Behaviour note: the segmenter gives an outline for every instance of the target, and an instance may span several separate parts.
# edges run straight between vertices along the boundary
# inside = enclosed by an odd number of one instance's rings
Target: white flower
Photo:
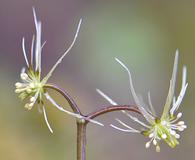
[[[22,82],[17,82],[15,85],[16,89],[15,92],[19,94],[19,98],[23,100],[25,99],[29,99],[29,102],[25,104],[25,108],[29,110],[31,110],[33,106],[37,103],[41,106],[41,112],[43,112],[46,123],[50,131],[53,133],[53,131],[50,126],[47,119],[47,116],[43,100],[44,95],[48,101],[49,100],[56,108],[57,108],[61,111],[78,118],[84,118],[84,117],[78,114],[73,113],[64,109],[55,102],[44,88],[44,87],[47,83],[48,79],[49,79],[56,68],[61,62],[65,56],[70,51],[74,44],[77,38],[81,24],[82,20],[82,18],[79,22],[76,33],[72,42],[68,49],[66,50],[54,65],[48,73],[43,79],[41,76],[41,52],[43,47],[45,43],[42,44],[41,39],[41,22],[37,20],[35,10],[33,7],[33,12],[36,31],[36,36],[33,36],[32,41],[31,48],[30,61],[29,59],[26,52],[25,45],[25,40],[23,37],[22,42],[22,47],[27,69],[23,68],[20,75],[21,81]],[[90,120],[91,122],[101,124],[95,121],[91,120]]]
[[[175,90],[176,79],[178,62],[179,53],[177,49],[176,51],[174,65],[173,70],[172,77],[170,81],[170,85],[168,94],[165,105],[163,111],[162,116],[158,118],[154,110],[151,100],[150,93],[148,93],[149,107],[143,101],[140,97],[138,97],[135,91],[132,80],[130,71],[129,70],[119,59],[115,58],[118,63],[127,71],[129,77],[130,89],[132,95],[137,106],[141,113],[144,117],[146,119],[147,123],[142,122],[138,118],[134,117],[125,111],[121,111],[126,115],[132,120],[136,122],[144,128],[143,130],[134,129],[118,119],[115,119],[126,129],[111,124],[111,127],[121,131],[127,132],[140,133],[150,139],[146,144],[145,147],[148,148],[150,147],[151,143],[156,147],[156,151],[159,152],[160,150],[160,146],[159,144],[161,140],[164,140],[169,146],[173,148],[177,145],[179,144],[178,140],[180,136],[177,131],[182,131],[187,128],[184,121],[179,121],[179,120],[182,116],[181,112],[176,115],[175,115],[182,101],[186,91],[188,84],[187,82],[186,84],[187,70],[185,65],[183,68],[182,85],[181,90],[178,97],[176,98],[174,94]],[[97,88],[97,92],[113,105],[117,105],[117,103],[115,102],[105,94]]]

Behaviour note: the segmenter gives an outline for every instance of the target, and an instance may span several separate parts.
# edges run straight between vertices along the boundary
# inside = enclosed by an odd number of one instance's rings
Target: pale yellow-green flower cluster
[[[47,118],[46,110],[44,104],[43,97],[47,97],[45,98],[50,101],[55,107],[61,111],[78,118],[83,118],[82,116],[71,112],[66,110],[60,106],[50,97],[49,93],[45,90],[44,86],[47,85],[47,82],[56,68],[61,62],[65,56],[70,51],[74,44],[77,38],[78,34],[81,24],[82,20],[80,20],[77,29],[76,33],[72,42],[70,46],[62,55],[43,79],[41,76],[41,55],[43,47],[45,43],[42,44],[41,39],[41,21],[38,21],[36,15],[35,10],[33,7],[33,12],[36,31],[36,33],[34,37],[33,35],[30,53],[30,59],[28,56],[25,46],[25,40],[23,37],[22,42],[22,46],[24,58],[26,63],[26,67],[22,69],[21,73],[20,74],[21,82],[19,82],[15,83],[15,88],[16,86],[15,92],[19,94],[19,98],[22,100],[27,100],[29,101],[25,104],[25,108],[29,110],[31,110],[36,103],[38,104],[40,112],[43,112],[46,123],[50,131],[53,133],[53,131],[51,128]]]
[[[164,107],[162,116],[158,117],[156,114],[150,98],[150,93],[148,94],[149,106],[143,102],[143,101],[136,93],[133,84],[130,71],[129,70],[120,60],[116,58],[116,60],[127,72],[129,77],[130,89],[132,95],[137,106],[141,113],[144,117],[146,119],[147,123],[140,121],[138,118],[131,115],[127,112],[125,111],[121,111],[126,115],[132,120],[136,122],[144,128],[145,129],[135,129],[118,119],[115,119],[125,128],[118,127],[112,124],[111,123],[111,127],[124,132],[139,133],[149,138],[150,139],[145,145],[146,148],[149,148],[152,143],[155,147],[157,152],[161,151],[160,150],[160,141],[163,140],[171,147],[173,148],[177,145],[179,144],[178,138],[179,140],[181,134],[177,133],[183,131],[187,128],[187,126],[184,121],[179,121],[179,120],[182,116],[181,112],[176,115],[175,114],[179,107],[182,101],[186,91],[188,84],[186,81],[187,74],[187,70],[185,66],[183,68],[182,85],[181,90],[178,97],[176,98],[174,93],[175,89],[177,70],[179,53],[177,49],[175,56],[175,58],[173,70],[172,77],[170,81],[170,85],[168,94],[166,102]],[[97,88],[97,92],[113,105],[117,105],[117,103],[115,102],[105,94]]]

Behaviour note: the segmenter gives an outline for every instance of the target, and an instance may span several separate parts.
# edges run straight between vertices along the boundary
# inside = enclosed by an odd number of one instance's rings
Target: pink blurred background
[[[132,72],[136,90],[146,99],[149,90],[154,104],[159,116],[162,111],[168,90],[176,47],[180,50],[179,72],[178,77],[177,94],[180,88],[182,66],[186,63],[188,70],[188,90],[180,109],[184,114],[183,118],[188,125],[188,129],[181,135],[180,144],[174,150],[163,144],[160,153],[156,153],[154,148],[145,149],[145,143],[148,139],[139,135],[129,134],[116,131],[107,126],[117,117],[127,121],[120,112],[107,115],[97,119],[105,124],[105,128],[91,124],[88,128],[87,159],[100,160],[119,160],[142,159],[149,160],[153,159],[166,160],[174,159],[181,160],[193,159],[195,149],[194,126],[195,118],[194,114],[195,110],[193,101],[195,74],[194,64],[195,54],[195,1],[183,1],[153,0],[143,1],[123,0],[119,1],[115,0],[106,1],[96,0],[38,0],[0,0],[0,103],[0,160],[31,160],[76,159],[76,128],[74,118],[60,112],[47,103],[48,116],[55,133],[51,135],[45,124],[43,116],[39,114],[36,106],[30,113],[24,109],[24,103],[19,100],[14,92],[14,85],[19,79],[20,70],[25,64],[21,47],[21,39],[25,35],[29,48],[32,35],[35,31],[32,13],[32,5],[36,8],[38,18],[42,21],[43,37],[47,42],[43,50],[43,74],[47,72],[72,41],[79,19],[83,17],[83,21],[77,42],[71,51],[65,58],[62,64],[58,67],[50,81],[64,88],[73,97],[84,113],[88,113],[108,104],[105,100],[96,93],[95,89],[100,88],[120,104],[134,104],[132,97],[129,92],[127,75],[115,61],[113,57],[118,57],[128,65]],[[53,94],[55,98],[60,104],[67,105],[61,97]]]

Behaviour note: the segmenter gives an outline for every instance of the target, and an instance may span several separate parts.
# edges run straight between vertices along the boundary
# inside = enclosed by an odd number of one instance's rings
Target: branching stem
[[[48,84],[43,87],[46,89],[52,89],[56,91],[62,95],[68,102],[73,112],[87,118],[85,119],[77,119],[76,123],[77,125],[77,160],[86,160],[86,128],[90,121],[86,120],[87,119],[89,119],[89,120],[111,112],[124,110],[134,112],[140,114],[141,114],[139,110],[136,106],[125,105],[121,106],[120,105],[114,106],[102,107],[98,110],[87,115],[86,116],[82,114],[79,108],[73,99],[68,93],[57,86],[53,84]]]

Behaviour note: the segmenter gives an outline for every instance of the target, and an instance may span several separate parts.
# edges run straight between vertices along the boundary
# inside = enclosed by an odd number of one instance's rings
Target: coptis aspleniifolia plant
[[[20,75],[21,81],[15,84],[16,89],[15,92],[19,94],[19,98],[22,100],[28,101],[25,105],[25,109],[31,110],[36,104],[41,114],[42,112],[47,125],[51,133],[54,133],[48,121],[46,111],[46,107],[44,104],[44,97],[55,107],[61,111],[76,118],[77,130],[77,160],[86,160],[86,128],[89,122],[103,126],[103,124],[93,119],[104,114],[116,111],[121,111],[126,115],[132,120],[136,122],[146,129],[142,130],[135,129],[118,119],[116,119],[124,128],[118,127],[112,124],[110,126],[116,129],[124,132],[139,133],[151,139],[146,144],[146,148],[148,148],[152,142],[156,147],[156,152],[160,151],[160,147],[159,144],[162,139],[171,147],[173,148],[179,143],[177,139],[181,136],[175,131],[183,131],[187,127],[183,121],[178,121],[182,114],[180,111],[175,117],[175,113],[178,109],[181,103],[188,85],[186,82],[186,67],[183,68],[182,89],[177,99],[174,94],[176,79],[178,59],[179,54],[177,49],[176,53],[175,60],[172,77],[170,81],[170,86],[169,91],[162,116],[158,118],[155,112],[151,101],[150,94],[148,95],[149,103],[149,107],[138,97],[134,89],[130,72],[128,68],[118,59],[116,57],[116,60],[127,72],[129,76],[130,90],[132,94],[135,101],[136,105],[119,105],[97,88],[98,93],[111,103],[112,106],[102,107],[98,110],[87,115],[83,115],[80,109],[77,105],[74,100],[66,91],[59,87],[55,84],[48,83],[49,79],[52,75],[57,66],[61,63],[66,54],[70,52],[76,41],[80,28],[82,20],[80,20],[73,40],[69,47],[62,55],[57,61],[45,77],[42,77],[41,68],[41,53],[45,43],[45,41],[42,45],[41,38],[41,22],[37,20],[37,19],[34,7],[33,12],[36,31],[35,36],[33,35],[30,53],[29,55],[26,51],[25,44],[25,38],[22,39],[22,48],[26,65],[22,70]],[[71,112],[58,105],[56,101],[49,95],[49,91],[54,91],[63,96],[68,102],[73,112]],[[137,118],[132,116],[129,112],[134,112],[141,115],[146,119],[146,123],[141,121]]]

